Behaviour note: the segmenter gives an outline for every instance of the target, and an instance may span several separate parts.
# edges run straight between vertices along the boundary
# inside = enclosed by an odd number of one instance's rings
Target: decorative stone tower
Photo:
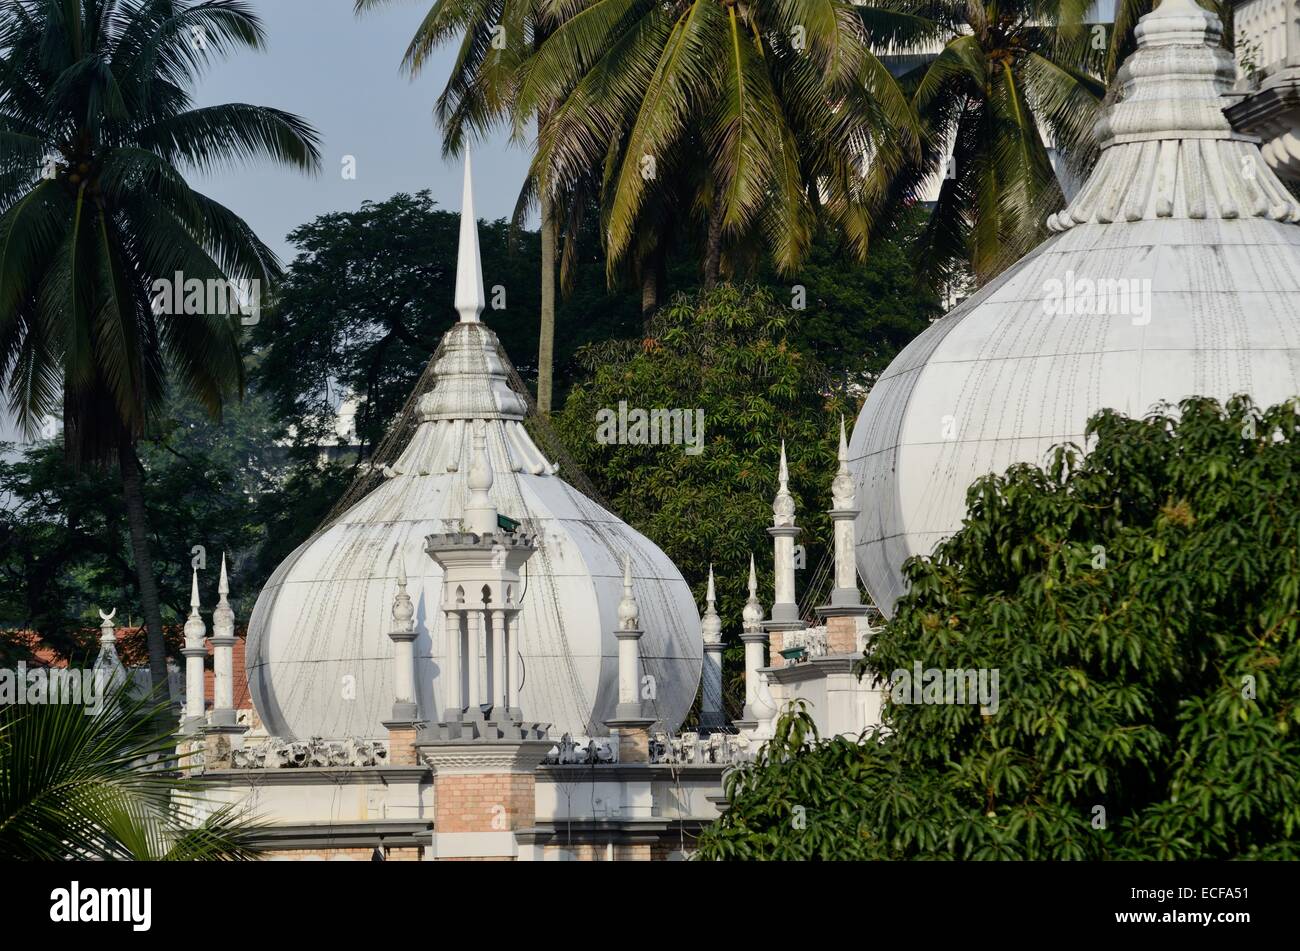
[[[618,676],[619,698],[615,718],[605,722],[607,726],[619,732],[619,761],[623,763],[647,763],[649,759],[649,730],[656,719],[642,698],[642,681],[639,642],[644,632],[640,625],[639,610],[632,587],[631,558],[630,554],[625,556],[624,593],[618,607],[618,627],[615,633],[618,644]]]
[[[233,745],[247,731],[247,727],[237,723],[234,704],[233,650],[237,640],[235,634],[235,616],[228,599],[229,587],[225,554],[223,553],[218,587],[219,601],[213,613],[213,631],[212,638],[214,673],[214,689],[213,710],[208,725],[204,727],[205,745],[204,765],[207,769],[230,767]]]
[[[443,689],[445,711],[438,728],[443,739],[528,737],[539,730],[536,724],[523,728],[515,666],[510,662],[518,653],[518,617],[522,606],[516,598],[522,586],[520,571],[537,547],[533,535],[500,529],[498,512],[488,496],[493,483],[492,467],[488,465],[484,427],[480,420],[473,437],[473,458],[466,479],[470,491],[460,531],[427,536],[426,551],[442,569],[444,633],[448,639]]]
[[[743,732],[753,732],[758,726],[760,721],[767,719],[773,711],[767,700],[761,672],[764,666],[767,635],[764,630],[763,609],[757,594],[757,579],[754,559],[751,554],[749,577],[749,596],[743,611],[743,626],[741,638],[745,648],[745,705],[741,719],[735,721],[735,726]]]
[[[441,569],[445,662],[434,683],[445,707],[441,720],[417,732],[416,756],[430,767],[434,776],[435,819],[426,854],[433,859],[509,860],[533,857],[533,840],[516,835],[535,827],[535,772],[551,747],[546,724],[525,723],[519,700],[518,670],[521,569],[537,549],[534,536],[518,531],[515,521],[501,518],[490,496],[494,482],[484,419],[473,417],[464,422],[474,428],[464,487],[468,490],[459,530],[427,535],[425,550]],[[485,301],[473,205],[470,163],[467,156],[455,302],[462,323],[477,323]],[[407,622],[400,592],[393,616],[399,626]],[[509,446],[497,444],[492,451],[509,455]]]
[[[384,724],[388,731],[390,746],[389,761],[392,765],[403,766],[416,765],[418,761],[415,747],[417,723],[419,719],[416,697],[414,645],[417,635],[414,618],[415,612],[412,600],[407,592],[407,576],[403,557],[399,553],[399,572],[397,589],[391,612],[393,627],[389,635],[394,644],[394,701],[391,719]]]
[[[704,661],[702,671],[701,729],[707,733],[725,729],[722,684],[722,658],[724,647],[721,635],[722,623],[716,609],[716,595],[713,568],[710,564],[706,596],[706,606],[702,622],[702,638],[704,646]]]
[[[801,530],[795,523],[796,506],[788,486],[789,476],[785,445],[782,440],[780,455],[778,491],[773,503],[773,525],[767,531],[774,540],[774,601],[770,620],[763,625],[770,636],[771,666],[779,666],[783,663],[780,653],[783,646],[784,632],[801,629],[805,626],[801,620],[795,594],[795,541]]]
[[[199,612],[200,606],[196,567],[192,572],[191,612],[184,625],[184,646],[181,653],[185,659],[186,683],[184,718],[180,732],[187,736],[198,736],[206,725],[205,714],[205,691],[204,662],[207,655],[205,640],[207,628]]]
[[[859,650],[859,634],[867,631],[867,620],[873,609],[862,603],[857,583],[855,521],[859,513],[856,503],[854,482],[848,464],[848,445],[843,417],[841,417],[838,457],[838,472],[832,484],[833,507],[828,513],[833,521],[834,541],[834,585],[829,603],[816,608],[817,615],[825,621],[827,632],[827,654],[856,654]]]

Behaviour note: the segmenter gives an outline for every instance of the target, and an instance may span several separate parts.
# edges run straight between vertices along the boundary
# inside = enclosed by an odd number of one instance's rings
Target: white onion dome
[[[1221,109],[1234,74],[1231,56],[1219,47],[1221,20],[1191,0],[1166,0],[1136,27],[1137,49],[1117,74],[1121,94],[1098,125],[1101,156],[1071,204],[1047,220],[1055,234],[915,339],[890,365],[871,390],[853,432],[849,453],[859,497],[857,567],[876,604],[888,614],[904,589],[900,566],[909,556],[926,554],[962,524],[967,489],[975,479],[1019,462],[1042,464],[1051,446],[1070,440],[1083,447],[1085,422],[1103,407],[1141,417],[1157,402],[1248,393],[1259,405],[1273,405],[1300,392],[1300,207],[1265,164],[1254,139],[1233,132]]]
[[[391,628],[400,618],[391,606],[402,570],[414,609],[417,700],[421,718],[434,721],[449,704],[442,673],[448,648],[441,607],[441,570],[425,551],[425,536],[459,528],[474,498],[486,492],[492,508],[538,538],[538,549],[523,567],[518,665],[520,707],[529,721],[551,724],[552,736],[603,734],[618,701],[616,632],[623,589],[622,557],[631,555],[630,577],[644,634],[640,642],[642,663],[659,687],[652,712],[664,730],[676,730],[696,696],[702,663],[698,613],[689,587],[669,558],[651,541],[561,479],[525,429],[526,402],[510,387],[496,336],[478,320],[483,298],[476,237],[463,225],[457,291],[461,320],[445,335],[434,371],[435,386],[417,400],[417,428],[384,482],[296,550],[276,570],[261,593],[249,622],[247,661],[252,698],[270,734],[288,737],[379,738],[393,702]],[[472,203],[467,200],[463,216],[472,224]],[[475,453],[475,428],[483,441]],[[476,281],[461,280],[471,268]]]

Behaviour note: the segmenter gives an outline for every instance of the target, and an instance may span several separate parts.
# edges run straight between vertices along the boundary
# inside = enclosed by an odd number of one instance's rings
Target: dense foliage
[[[910,588],[889,625],[870,645],[865,661],[872,671],[981,668],[1000,671],[997,713],[962,704],[886,702],[885,731],[857,742],[841,737],[805,742],[810,721],[792,710],[763,758],[731,779],[729,811],[702,836],[700,854],[707,858],[1192,859],[1300,857],[1300,414],[1292,402],[1261,411],[1243,397],[1224,406],[1197,398],[1137,421],[1105,410],[1088,425],[1089,454],[1061,446],[1043,470],[1026,464],[980,480],[969,490],[967,522],[930,557],[908,561]]]

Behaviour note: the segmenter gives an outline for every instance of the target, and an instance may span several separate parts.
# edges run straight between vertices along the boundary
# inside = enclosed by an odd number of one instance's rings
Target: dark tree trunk
[[[133,445],[129,440],[123,439],[118,452],[132,551],[141,598],[141,604],[147,631],[147,648],[152,686],[161,699],[169,699],[166,656],[159,596],[149,540],[149,528],[143,493],[143,473]]]
[[[658,278],[657,255],[652,254],[643,262],[641,284],[641,309],[643,321],[647,323],[657,308],[658,304]]]
[[[722,246],[722,223],[723,213],[719,203],[713,210],[709,217],[705,264],[704,281],[704,289],[713,289],[719,281]]]
[[[552,409],[553,386],[554,345],[556,302],[555,272],[556,268],[556,226],[553,201],[547,193],[543,192],[540,197],[541,213],[541,285],[537,401],[538,411],[544,416],[549,416]]]

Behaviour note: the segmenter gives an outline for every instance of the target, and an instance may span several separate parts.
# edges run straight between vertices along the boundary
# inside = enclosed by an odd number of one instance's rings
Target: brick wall
[[[389,756],[389,764],[396,766],[411,766],[418,765],[418,759],[415,746],[416,732],[414,727],[388,730],[390,747]]]
[[[435,774],[435,829],[439,832],[500,832],[532,827],[535,823],[535,780],[532,774],[493,773],[466,775]]]

